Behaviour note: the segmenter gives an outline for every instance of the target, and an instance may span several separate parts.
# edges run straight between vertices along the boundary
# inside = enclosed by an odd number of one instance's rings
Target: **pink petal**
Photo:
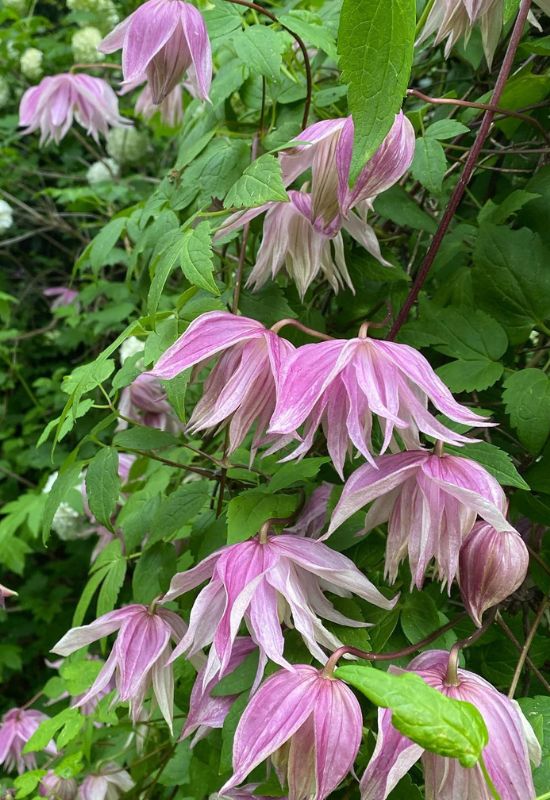
[[[375,750],[360,783],[361,795],[361,800],[385,800],[391,791],[422,755],[423,749],[405,737],[396,730],[391,723],[391,710],[379,708],[378,713],[378,735]]]
[[[136,604],[127,606],[104,615],[88,625],[74,628],[67,632],[51,651],[58,655],[67,656],[77,650],[114,632],[126,621],[142,611],[144,607]]]

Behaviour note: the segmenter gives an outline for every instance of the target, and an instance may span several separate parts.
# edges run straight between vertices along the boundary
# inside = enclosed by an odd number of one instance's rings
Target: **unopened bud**
[[[459,559],[459,582],[464,605],[476,625],[481,626],[483,613],[488,609],[496,605],[515,592],[525,579],[529,561],[528,550],[520,535],[514,531],[497,531],[487,523],[479,522],[474,527],[462,546]]]

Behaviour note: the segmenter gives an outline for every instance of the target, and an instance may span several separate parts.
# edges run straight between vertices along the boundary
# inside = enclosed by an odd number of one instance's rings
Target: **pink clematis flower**
[[[352,691],[339,680],[323,676],[322,672],[311,666],[297,665],[292,672],[283,670],[270,677],[261,687],[247,706],[236,730],[233,748],[233,775],[220,791],[221,796],[239,784],[259,764],[270,757],[282,783],[286,776],[291,800],[323,800],[332,792],[351,770],[361,742],[363,721],[360,706]]]
[[[440,578],[450,586],[458,570],[460,548],[475,524],[478,515],[502,532],[515,532],[504,516],[507,504],[505,494],[496,480],[479,464],[468,459],[449,455],[439,455],[420,450],[378,457],[373,465],[365,465],[356,470],[348,480],[333,514],[327,536],[339,527],[343,522],[368,503],[375,500],[365,519],[365,533],[388,520],[385,571],[391,582],[395,581],[400,562],[408,555],[413,583],[422,588],[426,569],[432,558],[436,561]]]
[[[13,596],[18,596],[18,593],[1,584],[0,585],[0,609],[5,609],[5,602],[6,598],[15,597]]]
[[[528,757],[536,763],[540,760],[540,747],[530,726],[515,702],[510,700],[477,674],[458,668],[456,685],[450,685],[447,679],[449,652],[438,650],[422,653],[409,664],[408,670],[417,673],[431,686],[446,696],[471,703],[480,711],[488,729],[489,741],[483,752],[484,762],[501,800],[534,800],[535,794]],[[458,761],[427,752],[397,731],[391,723],[391,710],[381,708],[378,713],[379,734],[375,750],[361,782],[361,800],[385,800],[398,782],[422,756],[425,776],[426,800],[491,800],[492,795],[488,789],[479,764],[471,768],[462,767]]]
[[[23,748],[43,721],[49,718],[40,711],[30,709],[14,708],[3,715],[0,725],[0,764],[3,764],[6,772],[17,771],[20,775],[26,771],[36,769],[36,760],[35,753],[23,753]],[[57,750],[54,742],[50,741],[44,751],[50,755],[57,755]]]
[[[379,418],[384,437],[381,452],[385,451],[392,441],[395,428],[408,448],[418,447],[418,431],[448,443],[457,444],[473,441],[454,432],[438,421],[427,409],[428,400],[451,420],[472,426],[486,426],[490,423],[456,402],[448,389],[436,375],[429,363],[420,353],[407,345],[368,338],[360,334],[358,338],[315,343],[300,347],[283,362],[279,382],[277,404],[268,430],[268,434],[291,434],[305,423],[303,442],[286,460],[302,456],[311,448],[317,428],[321,425],[327,438],[328,449],[338,472],[343,478],[343,465],[348,451],[354,447],[373,465],[371,437],[373,414]]]
[[[155,113],[159,112],[162,122],[166,125],[174,128],[179,126],[183,120],[182,88],[179,83],[173,88],[159,104],[154,103],[150,84],[146,83],[137,100],[135,106],[135,113],[142,116],[145,119],[150,119]]]
[[[295,147],[279,155],[285,187],[310,168],[312,174],[311,193],[289,191],[289,203],[270,203],[231,216],[215,235],[220,239],[267,210],[258,260],[246,284],[259,289],[285,266],[289,276],[296,282],[301,298],[315,278],[321,273],[336,293],[343,285],[353,286],[346,266],[341,232],[342,227],[377,260],[388,267],[389,263],[383,258],[375,232],[366,222],[366,211],[370,209],[375,196],[390,187],[406,172],[413,158],[415,138],[412,125],[400,111],[390,132],[379,149],[361,172],[352,191],[348,186],[354,131],[352,117],[318,122],[306,129],[297,137]],[[356,206],[359,213],[352,211]]]
[[[73,304],[78,296],[78,292],[67,287],[61,286],[57,286],[55,287],[49,287],[43,290],[43,295],[47,298],[53,298],[50,304],[50,310],[53,311],[59,308]]]
[[[19,110],[19,126],[25,126],[24,134],[29,134],[40,128],[40,145],[53,140],[58,144],[67,133],[73,122],[73,118],[97,141],[100,133],[106,136],[110,127],[132,126],[130,122],[121,117],[118,110],[118,100],[112,88],[102,79],[76,73],[61,73],[54,76],[46,76],[39,84],[28,89],[23,95]]]
[[[91,624],[71,629],[51,650],[58,655],[66,656],[118,630],[117,639],[105,664],[89,691],[78,701],[78,706],[82,706],[101,692],[115,675],[118,698],[122,701],[129,701],[134,722],[139,719],[147,691],[151,686],[160,710],[171,730],[173,710],[173,670],[169,662],[172,651],[170,640],[179,643],[186,631],[186,626],[177,614],[161,608],[152,609],[140,604],[132,604],[106,614]]]
[[[192,432],[215,427],[229,420],[229,453],[233,452],[242,442],[252,427],[257,425],[252,446],[253,451],[259,446],[275,405],[276,386],[282,363],[294,349],[292,345],[255,320],[221,311],[206,312],[192,322],[185,333],[164,353],[150,374],[158,378],[168,379],[193,366],[204,363],[215,356],[221,356],[205,382],[204,393],[189,421],[189,428]]]
[[[314,540],[284,534],[278,536],[270,535],[221,548],[190,570],[175,575],[162,602],[171,601],[210,579],[208,585],[201,590],[192,607],[188,632],[174,650],[173,659],[181,654],[193,655],[212,642],[203,679],[204,685],[227,670],[240,624],[244,620],[253,639],[260,649],[257,681],[261,678],[268,658],[289,670],[293,667],[283,656],[284,643],[280,622],[294,627],[302,636],[310,652],[323,664],[327,658],[320,645],[335,650],[342,643],[324,627],[319,617],[344,625],[361,627],[366,624],[349,619],[338,612],[322,593],[327,589],[344,597],[352,593],[381,608],[391,609],[397,600],[387,600],[347,557]]]
[[[476,625],[481,626],[483,613],[488,609],[498,604],[516,591],[525,579],[529,564],[529,552],[520,535],[514,530],[500,531],[485,522],[479,522],[473,528],[460,550],[459,571],[459,584],[465,607]]]
[[[58,775],[52,770],[48,770],[41,780],[39,786],[38,793],[41,797],[45,797],[49,800],[74,800],[77,794],[78,788],[78,784],[74,778],[64,778]]]
[[[123,795],[131,790],[135,784],[128,772],[113,762],[107,762],[98,773],[88,775],[84,780],[79,788],[77,796],[78,800],[116,800]]]
[[[166,393],[157,378],[149,373],[142,373],[131,384],[122,390],[119,405],[119,411],[122,416],[147,426],[174,433],[181,431],[184,426],[177,417],[167,399]],[[117,430],[127,429],[128,425],[127,419],[120,419]]]
[[[257,646],[249,637],[236,637],[227,668],[224,673],[204,683],[206,663],[199,671],[191,692],[189,710],[186,722],[180,738],[183,739],[195,733],[191,747],[207,735],[211,729],[222,728],[226,717],[238,695],[213,696],[211,693],[221,678],[233,672]]]
[[[306,536],[313,539],[319,539],[326,526],[328,505],[334,485],[327,482],[322,482],[312,493],[304,505],[302,510],[294,525],[285,529],[285,533],[291,533],[301,536]]]
[[[147,0],[128,17],[116,26],[97,48],[106,54],[122,49],[123,85],[136,84],[147,78],[150,88],[153,103],[160,104],[179,83],[186,71],[197,96],[204,100],[208,98],[212,75],[212,60],[210,44],[205,23],[201,14],[194,6],[181,0]]]

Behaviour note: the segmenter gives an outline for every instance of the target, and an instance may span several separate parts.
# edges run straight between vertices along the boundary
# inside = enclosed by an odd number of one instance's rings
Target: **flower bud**
[[[145,134],[136,130],[135,128],[112,129],[107,138],[107,151],[111,157],[121,164],[137,162],[144,156],[147,150],[147,138]]]
[[[525,579],[529,561],[528,550],[520,535],[515,531],[497,531],[487,523],[479,522],[474,527],[461,548],[459,559],[459,581],[462,597],[467,611],[475,623],[480,626],[484,612],[515,592]]]
[[[106,158],[101,161],[94,162],[87,170],[86,177],[89,185],[91,186],[108,181],[112,181],[118,177],[120,173],[120,168],[117,162],[111,158]]]

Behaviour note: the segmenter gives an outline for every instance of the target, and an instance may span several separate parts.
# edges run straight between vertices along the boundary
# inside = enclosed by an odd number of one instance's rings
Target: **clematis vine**
[[[347,455],[354,447],[374,466],[372,441],[373,417],[378,417],[383,435],[381,454],[391,445],[396,430],[407,448],[419,447],[419,432],[452,444],[460,444],[473,441],[453,431],[437,420],[427,409],[428,400],[451,420],[470,426],[484,427],[491,423],[458,403],[424,357],[409,345],[367,338],[366,326],[362,326],[359,336],[349,340],[334,340],[301,346],[282,363],[278,387],[277,402],[268,430],[269,434],[292,435],[304,424],[303,440],[296,450],[283,460],[301,457],[312,447],[316,431],[320,425],[325,433],[329,453],[339,474],[343,477],[343,466]]]
[[[519,533],[513,530],[504,531],[496,529],[487,523],[479,522],[473,528],[460,550],[459,571],[459,581],[462,598],[466,609],[477,626],[481,626],[484,612],[501,602],[516,591],[526,578],[529,562],[529,552]]]
[[[225,236],[266,211],[263,236],[256,263],[246,283],[259,290],[270,278],[275,277],[283,267],[295,282],[302,299],[314,279],[320,275],[327,280],[335,292],[345,285],[354,291],[345,261],[341,229],[345,230],[375,258],[386,266],[390,265],[382,256],[375,232],[366,222],[366,215],[375,197],[398,181],[410,166],[414,153],[415,135],[411,124],[400,111],[388,136],[361,172],[352,190],[348,186],[354,134],[352,117],[319,122],[307,128],[296,139],[295,147],[279,155],[284,183],[288,186],[307,170],[312,169],[311,192],[305,184],[300,191],[289,191],[289,203],[270,203],[231,216],[217,233],[217,239]]]
[[[312,666],[296,665],[291,672],[283,670],[270,677],[255,694],[243,713],[236,731],[233,746],[233,775],[220,791],[221,795],[239,785],[255,767],[270,757],[281,783],[287,783],[291,800],[324,800],[348,774],[356,757],[362,737],[362,716],[359,704],[352,691],[341,681],[327,676]]]
[[[6,772],[17,771],[20,775],[26,771],[36,769],[36,760],[35,753],[24,753],[23,749],[40,724],[48,719],[47,715],[35,709],[13,708],[3,715],[0,725],[0,762],[4,767]],[[44,749],[46,753],[53,756],[58,753],[54,742],[50,741]]]
[[[487,771],[502,800],[534,800],[535,795],[529,762],[530,757],[535,764],[540,761],[540,747],[533,731],[517,704],[499,692],[488,682],[476,674],[464,669],[456,669],[454,674],[449,674],[449,652],[438,650],[424,652],[410,662],[408,670],[419,675],[431,686],[446,696],[471,703],[480,711],[488,729],[489,740],[482,754]],[[493,795],[489,790],[480,765],[470,768],[462,767],[458,761],[427,752],[397,731],[391,723],[391,710],[381,708],[378,713],[378,739],[372,758],[361,780],[361,800],[385,800],[400,780],[421,757],[424,767],[426,800],[492,800]],[[391,667],[391,671],[401,671]]]
[[[114,675],[118,700],[130,702],[133,722],[138,722],[146,695],[151,686],[160,710],[171,730],[172,728],[174,679],[170,658],[172,654],[171,641],[179,643],[186,632],[186,626],[177,614],[160,607],[133,604],[103,615],[91,624],[71,629],[51,650],[58,655],[66,656],[118,630],[117,639],[105,664],[92,686],[76,705],[83,706],[102,692]]]
[[[327,589],[343,597],[352,593],[381,608],[390,610],[398,599],[387,600],[346,556],[336,552],[320,542],[292,535],[262,535],[253,539],[221,548],[188,571],[175,575],[162,603],[171,601],[209,580],[197,597],[191,611],[188,631],[174,650],[173,659],[183,653],[193,656],[212,643],[203,677],[203,685],[227,671],[233,652],[238,631],[243,619],[260,652],[257,679],[259,683],[268,659],[290,670],[294,669],[284,656],[284,641],[280,623],[296,628],[313,656],[324,664],[327,657],[322,648],[336,649],[342,644],[322,623],[320,617],[346,626],[363,627],[365,623],[349,619],[337,611],[322,592]]]
[[[327,537],[353,514],[374,500],[365,520],[365,533],[388,521],[385,573],[391,582],[395,582],[400,562],[408,556],[414,586],[422,587],[426,570],[431,560],[435,559],[440,579],[447,583],[449,588],[458,570],[460,549],[475,524],[478,514],[500,532],[513,532],[514,537],[518,535],[504,516],[507,505],[506,497],[498,482],[478,463],[466,458],[417,450],[382,456],[376,459],[373,465],[367,464],[357,469],[347,481],[340,499],[334,510]]]
[[[134,85],[147,79],[153,104],[159,105],[175,89],[186,72],[197,97],[207,100],[212,77],[212,55],[205,22],[200,12],[192,5],[181,0],[146,0],[128,17],[116,26],[112,32],[103,40],[98,49],[104,53],[112,53],[122,48],[123,86]]]
[[[79,73],[61,73],[54,76],[47,76],[36,86],[30,87],[23,95],[19,109],[19,125],[25,127],[23,134],[29,134],[40,129],[40,145],[53,141],[59,143],[69,131],[74,119],[97,141],[100,134],[106,136],[110,127],[132,126],[129,121],[119,115],[117,95],[104,80]]]
[[[204,385],[203,397],[193,411],[188,427],[192,432],[213,428],[225,422],[229,423],[229,453],[233,452],[243,441],[248,432],[255,426],[252,449],[256,450],[262,440],[275,406],[276,386],[282,363],[294,349],[292,345],[253,319],[219,311],[205,313],[192,322],[185,333],[163,354],[150,374],[158,378],[169,379],[196,365],[203,365],[214,356],[219,358]]]

